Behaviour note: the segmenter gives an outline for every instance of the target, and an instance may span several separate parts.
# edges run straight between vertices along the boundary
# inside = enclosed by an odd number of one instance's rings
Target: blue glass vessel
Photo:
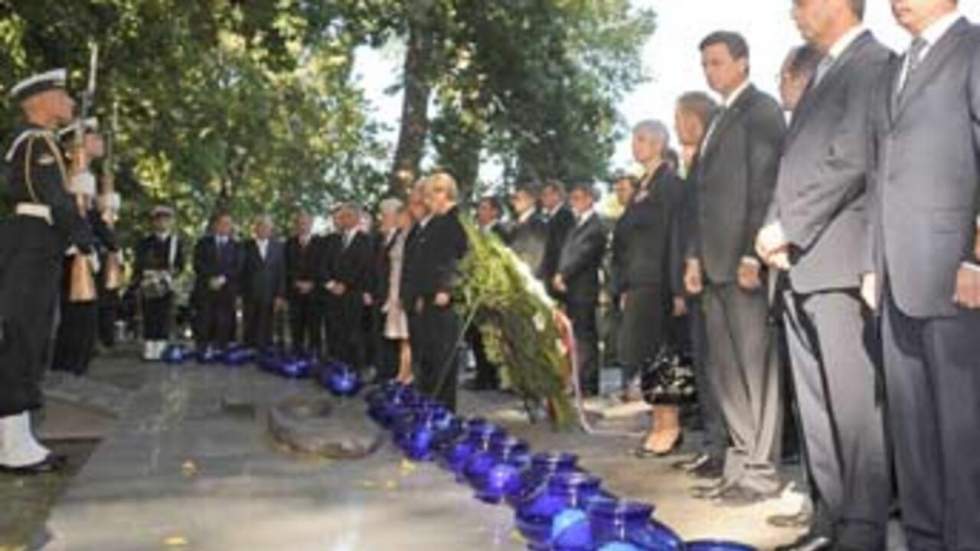
[[[573,472],[579,470],[577,466],[578,456],[573,454],[561,452],[544,452],[533,455],[529,466],[522,470],[520,477],[520,484],[506,492],[505,499],[511,507],[517,509],[533,497],[542,487],[546,485],[553,475],[564,472]]]
[[[600,499],[594,501],[588,512],[595,540],[599,549],[616,544],[643,551],[682,551],[685,547],[683,541],[674,531],[652,518],[654,507],[648,504],[610,499]]]
[[[471,457],[464,468],[464,476],[469,484],[474,488],[476,497],[482,501],[489,503],[500,503],[507,491],[516,492],[516,485],[520,483],[520,471],[530,463],[530,453],[528,444],[524,441],[504,434],[498,434],[491,438],[489,449]]]
[[[193,353],[185,346],[178,344],[169,344],[164,350],[161,355],[161,360],[165,363],[173,365],[178,365],[184,363],[193,356]]]
[[[535,551],[551,551],[557,549],[564,551],[579,550],[587,551],[592,549],[593,545],[587,512],[592,500],[605,495],[600,491],[601,482],[597,476],[581,472],[564,472],[555,474],[549,481],[546,488],[542,488],[529,500],[518,509],[515,515],[517,528],[528,543],[528,549]]]
[[[359,391],[361,387],[361,378],[359,373],[348,365],[340,362],[329,362],[322,371],[320,377],[320,383],[334,395],[340,397],[350,397],[356,395]]]
[[[463,469],[470,456],[482,452],[488,451],[492,440],[495,436],[499,438],[504,431],[495,425],[482,420],[478,420],[469,424],[461,436],[443,447],[437,461],[441,466],[455,474],[458,481],[464,482]]]
[[[281,358],[275,362],[273,368],[277,374],[283,377],[293,379],[302,379],[310,376],[315,362],[311,358],[299,357],[293,357]]]

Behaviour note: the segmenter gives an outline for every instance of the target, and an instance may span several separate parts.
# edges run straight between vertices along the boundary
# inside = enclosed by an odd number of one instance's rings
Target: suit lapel
[[[731,107],[719,115],[722,117],[714,130],[709,137],[707,145],[701,158],[707,160],[717,148],[727,131],[741,115],[742,111],[751,98],[756,94],[755,86],[750,84],[742,93]]]
[[[899,99],[897,93],[898,79],[893,80],[892,95],[898,101],[895,116],[896,120],[913,97],[922,92],[928,83],[933,81],[935,73],[942,67],[970,28],[970,25],[965,18],[961,18],[930,48],[921,64],[913,74],[908,76],[904,91]],[[901,57],[899,75],[900,79],[901,69],[905,63],[905,56]]]
[[[787,144],[792,142],[803,126],[803,122],[811,116],[815,108],[826,95],[826,91],[836,84],[842,71],[848,64],[857,62],[860,51],[874,39],[870,31],[864,31],[849,45],[841,55],[831,66],[818,83],[814,84],[815,76],[808,85],[793,115],[786,140]]]

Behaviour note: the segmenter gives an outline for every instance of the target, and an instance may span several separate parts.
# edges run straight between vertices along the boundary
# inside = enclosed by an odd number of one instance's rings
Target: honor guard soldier
[[[148,361],[158,361],[172,334],[172,315],[175,292],[175,280],[183,270],[185,263],[185,251],[179,239],[173,232],[174,211],[168,206],[158,206],[151,211],[153,229],[153,233],[145,237],[138,243],[135,255],[134,278],[134,286],[139,292],[143,323],[144,352],[142,357]]]
[[[95,352],[98,330],[98,311],[99,299],[96,279],[99,275],[102,261],[94,262],[94,272],[75,248],[70,246],[65,255],[63,266],[64,282],[60,305],[59,325],[54,349],[53,370],[69,372],[78,375],[84,375]],[[73,144],[81,144],[84,157],[71,165],[80,168],[70,176],[67,190],[74,200],[80,214],[89,226],[95,238],[95,251],[99,260],[110,254],[118,254],[118,248],[114,233],[105,221],[96,205],[96,179],[87,166],[91,160],[101,158],[104,152],[104,142],[98,131],[99,127],[97,118],[87,118],[78,125],[73,124],[59,133],[64,149],[70,152]],[[84,135],[80,141],[76,135],[80,127]]]
[[[14,206],[14,216],[4,220],[0,233],[3,260],[0,264],[0,317],[3,329],[0,347],[0,472],[30,475],[54,471],[64,466],[64,460],[37,441],[31,428],[30,412],[42,407],[41,383],[49,357],[48,353],[57,305],[64,252],[71,246],[92,259],[93,238],[90,228],[80,215],[73,200],[66,190],[67,174],[62,151],[53,130],[72,120],[74,102],[65,90],[66,70],[60,69],[31,77],[15,85],[10,92],[12,102],[20,106],[26,123],[15,135],[4,157],[8,170],[7,194]]]

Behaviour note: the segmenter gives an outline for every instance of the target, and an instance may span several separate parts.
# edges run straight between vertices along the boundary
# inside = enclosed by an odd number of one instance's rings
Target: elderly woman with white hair
[[[670,316],[681,311],[682,301],[674,299],[679,293],[680,254],[676,243],[675,225],[683,205],[683,184],[664,160],[669,144],[669,131],[661,121],[647,120],[636,125],[633,131],[632,150],[635,161],[643,167],[643,174],[638,180],[634,194],[615,227],[612,260],[614,285],[623,313],[618,346],[619,357],[626,367],[627,398],[635,398],[641,368],[651,365],[664,344]],[[670,454],[682,442],[677,404],[655,404],[653,411],[653,428],[636,454],[641,456]]]

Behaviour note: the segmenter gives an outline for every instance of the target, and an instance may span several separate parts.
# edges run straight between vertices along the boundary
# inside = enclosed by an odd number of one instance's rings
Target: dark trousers
[[[850,548],[872,551],[884,548],[887,516],[891,496],[882,417],[883,397],[876,360],[879,342],[856,291],[832,291],[803,295],[787,291],[785,297],[785,321],[795,392],[798,402],[807,452],[808,470],[818,503],[814,510],[826,512],[835,541]]]
[[[954,317],[934,318],[911,318],[901,311],[887,287],[882,305],[884,362],[887,393],[887,422],[891,435],[903,522],[909,551],[980,551],[980,311],[960,309]]]
[[[712,386],[707,367],[709,360],[709,343],[707,338],[702,300],[697,296],[688,300],[688,327],[690,334],[691,347],[699,410],[704,429],[703,452],[719,460],[723,460],[728,446],[728,436],[717,397],[718,393]]]
[[[172,310],[174,295],[171,293],[163,297],[151,299],[149,298],[143,298],[141,302],[143,317],[143,334],[144,340],[151,341],[166,341],[170,340],[172,331]]]
[[[106,348],[111,348],[116,345],[115,324],[120,300],[118,291],[111,290],[107,290],[104,294],[100,294],[97,317],[99,342]]]
[[[339,297],[334,297],[333,304],[334,308],[330,314],[331,340],[329,345],[331,357],[341,360],[356,369],[364,369],[366,360],[366,337],[364,329],[364,321],[365,309],[361,292],[350,291]]]
[[[703,295],[709,351],[708,375],[722,412],[731,442],[725,461],[725,480],[764,493],[777,490],[780,484],[775,465],[780,453],[783,412],[780,377],[775,342],[768,321],[768,303],[762,291],[746,291],[731,283],[727,284],[707,284]]]
[[[597,300],[577,301],[569,300],[566,305],[566,311],[572,323],[576,344],[576,350],[579,368],[579,383],[585,395],[597,395],[599,390],[598,339],[599,339],[596,316]]]
[[[243,309],[244,335],[244,343],[249,347],[260,350],[268,348],[273,341],[275,311],[273,301],[264,299],[249,299],[244,302]]]
[[[198,347],[213,346],[223,350],[228,344],[234,341],[237,331],[236,308],[236,294],[227,289],[223,289],[216,291],[207,290],[202,293],[202,302],[199,312],[199,332]]]
[[[295,294],[289,298],[289,318],[291,343],[293,351],[297,353],[306,353],[319,354],[322,340],[322,323],[318,314],[316,298],[311,294],[303,295]]]
[[[437,307],[427,301],[421,311],[413,311],[409,316],[409,332],[413,357],[415,384],[422,393],[437,400],[452,411],[456,411],[459,362],[458,343],[461,322],[452,307]]]
[[[394,379],[398,373],[400,358],[400,351],[401,341],[392,340],[383,338],[378,346],[376,363],[377,375],[378,380],[383,382],[387,380]]]
[[[86,302],[74,302],[62,301],[60,313],[60,322],[58,327],[52,364],[52,369],[58,371],[64,371],[80,375],[86,374],[92,358],[97,338],[97,320],[98,304],[95,300]]]
[[[491,362],[488,357],[484,346],[482,333],[476,324],[472,324],[467,331],[467,340],[473,352],[476,365],[476,371],[475,384],[478,389],[496,389],[500,385],[498,369],[496,365]]]
[[[41,382],[50,357],[49,351],[62,273],[63,246],[54,229],[42,220],[17,216],[0,222],[0,261],[0,315],[3,319],[4,331],[4,344],[0,349],[0,416],[10,416],[42,407]]]

